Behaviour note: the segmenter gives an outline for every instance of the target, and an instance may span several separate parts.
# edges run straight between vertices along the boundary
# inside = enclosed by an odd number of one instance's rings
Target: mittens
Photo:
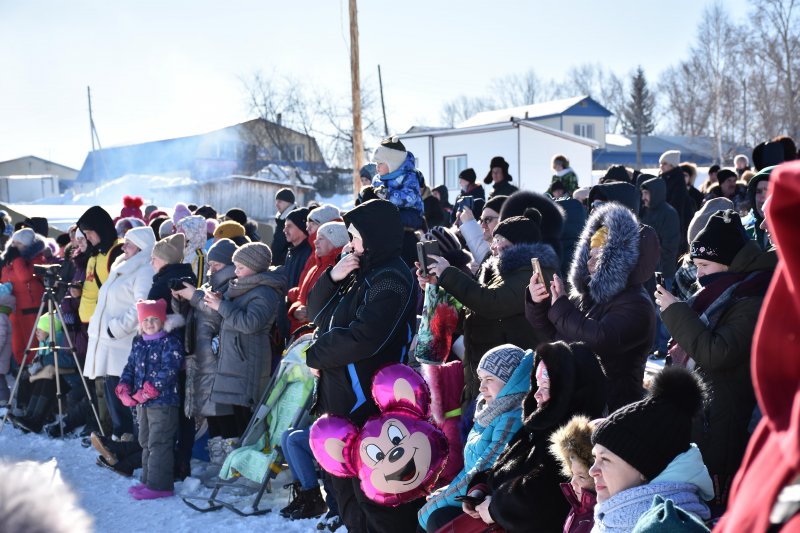
[[[124,383],[119,383],[115,389],[115,393],[122,403],[127,407],[134,407],[139,402],[131,396],[131,390],[130,386]]]
[[[140,390],[133,394],[132,398],[137,402],[142,404],[150,400],[157,398],[161,393],[149,382],[145,382]]]

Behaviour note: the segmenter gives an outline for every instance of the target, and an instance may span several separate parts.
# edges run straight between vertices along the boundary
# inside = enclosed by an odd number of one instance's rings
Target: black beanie
[[[749,239],[744,230],[738,213],[730,209],[715,212],[708,220],[704,228],[699,232],[691,243],[690,250],[692,259],[698,258],[730,266],[734,258],[745,245]]]
[[[471,168],[467,168],[459,173],[459,179],[464,180],[470,183],[475,183],[477,178],[475,171]]]
[[[592,444],[602,445],[635,468],[649,480],[654,479],[679,455],[690,448],[693,416],[700,410],[705,398],[705,387],[697,375],[682,367],[669,366],[664,368],[653,380],[648,396],[644,399],[621,407],[597,425],[592,435]]]
[[[497,213],[500,214],[502,207],[508,196],[504,195],[496,195],[489,199],[485,204],[484,209],[491,209]]]
[[[519,216],[511,217],[500,222],[496,227],[492,235],[501,235],[513,244],[528,243],[530,244],[540,242],[542,238],[540,229],[541,217],[541,213],[534,208],[527,208],[524,216]]]
[[[288,188],[281,188],[276,194],[275,199],[287,202],[291,204],[295,203],[295,196],[292,190]]]
[[[629,183],[631,182],[631,178],[626,168],[622,165],[611,165],[608,169],[603,177],[599,181],[600,184],[614,182],[620,182]]]
[[[204,205],[199,207],[195,210],[193,214],[197,215],[202,216],[206,219],[217,219],[217,212],[212,206],[208,205]]]
[[[228,210],[225,214],[226,218],[237,222],[243,226],[247,223],[247,216],[244,210],[237,208],[233,208]]]
[[[301,207],[293,210],[287,215],[286,219],[290,221],[302,231],[308,236],[307,225],[307,218],[310,212],[309,208]]]

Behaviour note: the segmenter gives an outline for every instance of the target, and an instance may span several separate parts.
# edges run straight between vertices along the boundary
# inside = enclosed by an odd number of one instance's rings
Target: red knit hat
[[[138,319],[140,323],[145,319],[151,317],[156,317],[160,319],[162,323],[166,321],[166,310],[167,302],[163,299],[159,299],[157,300],[139,300],[136,305],[138,315]]]

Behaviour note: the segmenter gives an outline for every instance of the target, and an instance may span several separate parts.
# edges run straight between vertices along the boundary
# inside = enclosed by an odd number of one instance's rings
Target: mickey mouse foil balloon
[[[382,368],[376,373],[373,380],[372,395],[381,413],[369,418],[360,429],[343,417],[325,414],[313,424],[310,430],[310,445],[315,458],[326,471],[338,477],[359,477],[363,493],[370,499],[382,505],[394,507],[429,494],[445,464],[448,452],[448,444],[443,432],[429,421],[430,392],[424,379],[407,365],[393,364]]]

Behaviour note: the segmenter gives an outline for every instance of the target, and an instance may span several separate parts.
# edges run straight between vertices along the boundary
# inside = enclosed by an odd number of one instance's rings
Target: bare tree
[[[568,72],[567,79],[559,85],[559,93],[566,97],[583,94],[588,95],[606,107],[613,115],[609,120],[608,128],[610,133],[618,132],[622,128],[625,104],[624,80],[598,63],[586,63],[572,68]]]
[[[441,121],[445,127],[452,127],[479,112],[494,109],[495,107],[491,99],[479,97],[470,97],[462,95],[457,98],[446,103],[443,108],[441,114]]]
[[[490,84],[490,91],[497,108],[503,108],[524,106],[552,99],[558,91],[558,87],[550,80],[542,80],[532,68],[523,73],[512,74],[492,80]]]

